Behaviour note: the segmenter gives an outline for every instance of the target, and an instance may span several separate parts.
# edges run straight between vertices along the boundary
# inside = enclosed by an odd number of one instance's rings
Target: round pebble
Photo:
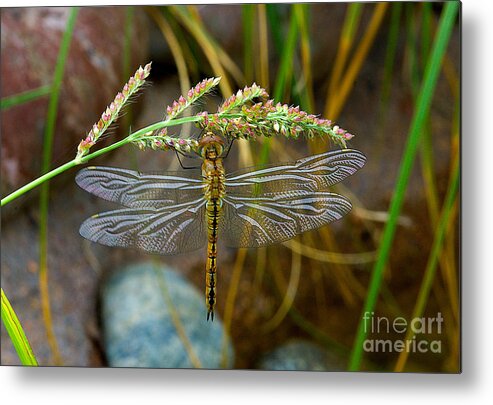
[[[231,368],[234,362],[233,348],[228,338],[225,365],[222,361],[224,328],[222,323],[216,313],[213,322],[206,321],[205,297],[181,275],[167,267],[152,262],[128,266],[112,275],[103,287],[102,296],[102,313],[104,336],[104,344],[109,365],[113,367],[172,368]],[[182,332],[176,325],[171,314],[170,305],[174,308],[180,321]]]
[[[308,341],[291,341],[278,347],[264,356],[259,363],[259,368],[265,370],[271,370],[275,371],[280,370],[317,371],[344,371],[344,365],[333,356],[318,346]]]

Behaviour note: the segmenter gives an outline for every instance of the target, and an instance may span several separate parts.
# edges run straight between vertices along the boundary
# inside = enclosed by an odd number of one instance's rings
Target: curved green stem
[[[50,171],[6,196],[1,201],[1,205],[2,207],[12,201],[34,188],[62,173],[78,165],[83,164],[92,159],[132,142],[143,136],[145,134],[151,131],[165,127],[180,125],[190,122],[196,122],[202,119],[202,117],[186,117],[163,122],[158,122],[141,129],[121,140],[78,159],[74,159]]]

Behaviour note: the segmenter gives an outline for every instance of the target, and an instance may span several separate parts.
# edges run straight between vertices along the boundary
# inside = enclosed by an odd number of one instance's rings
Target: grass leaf
[[[70,45],[78,11],[78,7],[72,7],[67,20],[67,24],[62,38],[54,73],[52,91],[50,98],[48,109],[44,136],[43,147],[42,174],[47,173],[50,169],[56,121],[58,112],[58,103]],[[39,261],[40,262],[39,279],[43,318],[49,344],[56,364],[61,364],[61,357],[54,332],[51,315],[48,281],[48,258],[47,251],[49,196],[49,182],[44,182],[41,187],[40,198],[39,248],[40,252]]]
[[[383,277],[384,270],[388,261],[398,219],[402,206],[408,182],[415,158],[421,136],[423,126],[428,115],[442,62],[450,37],[460,3],[456,2],[446,2],[444,7],[430,58],[426,66],[423,82],[416,102],[414,115],[412,120],[406,145],[391,203],[388,222],[386,224],[379,248],[377,259],[373,269],[368,292],[352,351],[349,364],[349,370],[358,370],[361,362],[363,351],[363,343],[366,337],[364,314],[374,311]]]
[[[0,104],[0,109],[4,110],[9,108],[29,102],[41,97],[45,96],[51,93],[51,85],[46,85],[40,87],[10,96],[5,97],[1,99]]]
[[[1,317],[10,338],[22,364],[26,366],[37,366],[38,364],[35,356],[28,340],[25,334],[21,324],[3,289],[1,289]]]

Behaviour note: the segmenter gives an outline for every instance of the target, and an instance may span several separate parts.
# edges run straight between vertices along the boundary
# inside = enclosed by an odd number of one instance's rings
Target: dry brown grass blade
[[[175,61],[179,77],[182,94],[185,94],[191,86],[186,61],[179,42],[168,22],[159,10],[155,7],[147,7],[146,11],[156,23],[167,43],[170,48],[172,54]]]
[[[324,112],[324,116],[331,119],[336,120],[340,113],[354,84],[355,80],[372,45],[381,24],[386,11],[388,7],[388,2],[376,3],[372,17],[363,37],[356,50],[352,59],[348,64],[346,72],[343,77],[341,85],[337,89],[336,93],[329,96],[326,101],[326,106]]]
[[[313,259],[320,262],[344,264],[349,265],[370,263],[375,260],[376,251],[356,253],[345,253],[331,252],[315,248],[301,243],[295,240],[291,240],[283,243],[287,247],[291,250],[305,257]]]
[[[341,80],[342,73],[353,44],[354,36],[354,29],[359,23],[361,12],[361,5],[353,4],[348,3],[344,25],[342,29],[334,65],[328,89],[327,99],[336,94],[338,84]],[[355,6],[358,8],[353,11],[349,7]],[[350,25],[354,25],[351,30]]]
[[[278,327],[285,318],[293,304],[295,298],[299,283],[301,272],[301,255],[294,251],[292,251],[291,268],[291,272],[286,292],[284,293],[282,302],[273,317],[260,327],[262,333],[267,333]]]
[[[147,7],[146,11],[156,23],[171,50],[177,68],[180,84],[181,93],[186,94],[191,85],[187,66],[184,55],[182,51],[182,48],[178,40],[168,22],[158,8],[154,7]],[[182,137],[188,138],[191,130],[191,125],[190,124],[183,126]],[[190,115],[188,111],[183,114],[186,115]]]
[[[238,249],[235,263],[233,269],[232,275],[230,280],[230,284],[226,300],[223,318],[224,330],[222,350],[222,358],[221,363],[223,368],[226,368],[227,364],[228,342],[228,337],[230,334],[232,321],[236,299],[237,294],[247,252],[247,249]]]
[[[43,319],[44,324],[46,329],[46,333],[50,348],[52,352],[53,357],[54,365],[59,366],[63,364],[62,358],[54,331],[53,326],[52,315],[50,304],[50,299],[47,266],[43,271],[43,264],[41,261],[40,265],[39,276],[39,284],[40,290],[41,304]]]
[[[233,92],[232,87],[230,83],[226,72],[222,65],[215,47],[208,39],[208,38],[203,31],[200,23],[197,23],[197,19],[191,19],[182,9],[177,6],[170,7],[170,9],[173,14],[185,27],[192,35],[203,50],[203,52],[209,63],[216,77],[221,77],[221,81],[219,85],[224,96],[230,96]]]
[[[365,290],[357,278],[353,274],[351,267],[343,263],[332,262],[330,270],[331,271],[331,275],[335,280],[340,291],[343,299],[348,306],[354,306],[357,302],[357,298],[363,298],[365,294]],[[313,244],[318,243],[320,246],[320,241],[322,241],[324,250],[329,251],[336,252],[340,250],[332,232],[329,227],[323,227],[318,230],[319,237],[318,241],[313,241],[313,235],[308,234],[305,238],[309,243]]]
[[[154,260],[153,267],[156,276],[159,282],[160,288],[163,294],[163,297],[169,310],[172,322],[190,360],[194,368],[202,368],[202,365],[186,333],[185,329],[171,297],[168,290],[167,285],[164,274],[158,272],[156,260]]]
[[[260,292],[261,285],[264,277],[267,261],[267,248],[257,248],[256,251],[256,257],[255,276],[253,281],[252,294],[251,296],[254,298],[258,296]]]
[[[217,53],[219,59],[222,64],[235,80],[237,84],[241,85],[241,84],[245,83],[245,78],[243,72],[229,55],[219,44],[209,33],[206,28],[203,22],[199,12],[195,5],[188,5],[187,7],[193,20],[192,22],[196,24],[197,28],[201,31],[205,39],[210,42],[215,49]]]

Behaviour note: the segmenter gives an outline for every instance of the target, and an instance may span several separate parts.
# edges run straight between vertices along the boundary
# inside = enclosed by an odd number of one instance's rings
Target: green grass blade
[[[254,33],[253,29],[255,25],[255,5],[251,4],[243,4],[242,7],[243,41],[244,74],[245,78],[248,83],[252,82],[254,79],[254,38]]]
[[[360,19],[364,4],[360,3],[350,3],[347,7],[346,17],[341,31],[341,35],[338,48],[338,53],[335,60],[330,82],[329,87],[329,93],[332,97],[336,95],[338,86],[341,80],[341,77],[350,51],[353,44],[355,34],[359,25]]]
[[[282,19],[280,15],[280,8],[278,4],[266,4],[266,12],[269,25],[270,29],[270,33],[274,44],[274,48],[278,57],[282,52],[284,41],[283,34],[280,28],[282,25]]]
[[[273,96],[274,100],[279,101],[286,98],[286,92],[291,82],[293,71],[293,59],[298,40],[298,24],[295,11],[294,10],[294,6],[293,4],[291,14],[288,33],[282,47],[283,51],[281,56],[279,69],[277,75],[277,79],[274,88]]]
[[[123,75],[122,80],[125,82],[129,77],[131,73],[131,53],[132,39],[133,29],[134,11],[134,7],[130,6],[125,7],[125,21],[123,43],[122,63],[123,65],[122,73]]]
[[[58,102],[68,53],[76,18],[78,11],[78,7],[73,7],[68,18],[66,28],[63,35],[55,68],[51,94],[48,107],[46,124],[44,134],[44,145],[42,167],[42,171],[44,172],[48,171],[51,161],[51,153],[58,109]]]
[[[417,12],[415,7],[409,2],[406,6],[405,20],[406,28],[406,53],[407,71],[410,76],[411,89],[419,88],[420,81],[419,66],[418,41],[418,33],[419,29]]]
[[[432,3],[426,2],[422,2],[422,10],[423,14],[422,21],[422,27],[421,50],[421,60],[426,61],[428,57],[431,46],[432,30],[433,11],[432,7]],[[421,68],[425,68],[422,65]]]
[[[292,5],[290,21],[288,33],[282,47],[282,51],[279,69],[277,75],[277,79],[274,88],[273,99],[277,101],[288,98],[287,94],[287,90],[290,86],[293,75],[293,59],[298,40],[298,22]],[[265,164],[268,160],[270,144],[269,139],[264,139],[258,163],[261,164]]]
[[[380,103],[381,107],[379,116],[384,117],[384,112],[388,104],[389,97],[390,97],[392,73],[394,68],[395,57],[398,43],[400,24],[400,19],[402,12],[402,3],[397,2],[392,6],[390,20],[390,26],[388,36],[386,52],[384,63],[384,68],[383,81],[381,93],[382,94]]]
[[[428,114],[441,66],[442,60],[446,50],[460,4],[459,2],[446,2],[443,11],[431,55],[426,67],[423,82],[417,99],[415,112],[410,127],[408,139],[398,175],[393,197],[391,203],[388,222],[387,221],[379,248],[377,259],[372,272],[368,294],[364,306],[362,315],[368,312],[374,311],[384,272],[388,259],[405,193],[421,136],[422,129]],[[366,337],[364,320],[362,316],[358,328],[349,363],[349,370],[358,370],[361,362],[363,351],[363,343]]]
[[[303,110],[313,113],[315,104],[313,90],[313,79],[311,59],[311,42],[309,26],[309,6],[306,4],[294,4],[293,6],[297,21],[300,33],[300,45],[302,68],[302,75],[304,82],[299,94],[300,104]]]
[[[53,81],[52,91],[49,102],[47,117],[44,135],[42,167],[42,174],[47,173],[50,169],[56,121],[58,110],[59,97],[69,49],[78,11],[78,7],[72,7],[67,22],[67,24],[61,42],[55,69]],[[40,253],[39,260],[40,264],[39,277],[42,312],[48,340],[54,358],[55,364],[61,364],[61,357],[52,324],[49,294],[48,283],[47,241],[48,229],[49,189],[49,181],[42,184],[40,191],[40,216],[39,231]]]
[[[132,41],[133,30],[134,12],[134,7],[130,6],[125,7],[124,34],[123,36],[122,53],[122,81],[125,82],[127,81],[131,74],[131,63]],[[132,121],[132,109],[130,104],[127,108],[126,114],[121,117],[122,128],[126,133]]]
[[[12,107],[32,101],[44,96],[50,94],[52,89],[50,85],[45,85],[40,87],[10,96],[5,97],[1,99],[0,104],[0,109],[4,110]]]
[[[38,364],[35,356],[28,340],[25,334],[21,324],[3,289],[1,289],[1,317],[10,338],[13,344],[21,363],[26,366],[37,366]]]
[[[443,206],[441,215],[436,230],[430,255],[428,259],[427,265],[424,276],[411,319],[421,318],[425,309],[428,297],[435,277],[438,260],[442,250],[443,244],[456,198],[460,182],[460,167],[457,160],[454,168],[450,186],[447,192]],[[405,351],[400,353],[396,366],[395,371],[403,371],[403,369],[409,353]],[[406,335],[406,341],[411,340],[414,334],[412,328],[409,328]]]

